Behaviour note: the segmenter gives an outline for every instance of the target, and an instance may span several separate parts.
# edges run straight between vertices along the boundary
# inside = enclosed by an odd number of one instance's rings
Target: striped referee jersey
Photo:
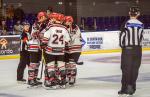
[[[127,47],[138,46],[142,46],[143,32],[144,27],[143,23],[136,19],[129,19],[125,24],[123,28],[121,28],[121,31],[119,37],[120,47]]]

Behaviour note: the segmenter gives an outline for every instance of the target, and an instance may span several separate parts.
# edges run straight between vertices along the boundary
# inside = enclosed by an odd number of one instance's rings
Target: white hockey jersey
[[[58,55],[64,55],[64,54],[66,43],[69,43],[70,39],[70,38],[67,28],[65,26],[58,24],[54,24],[48,29],[50,30],[47,30],[44,34],[43,43],[46,44],[47,44],[46,51],[47,54]]]
[[[81,32],[78,26],[77,25],[73,25],[71,29],[71,27],[67,30],[69,30],[69,35],[70,33],[71,40],[69,48],[69,53],[80,52],[81,52],[82,45],[81,38]]]
[[[43,39],[43,35],[45,31],[45,27],[46,28],[48,22],[42,23],[35,22],[32,27],[31,35],[32,37],[30,41],[29,42],[29,46],[28,51],[34,52],[38,52],[41,48],[40,47],[41,42],[40,44],[42,37]]]
[[[29,46],[28,51],[33,52],[38,52],[40,48],[40,41],[37,36],[37,32],[39,31],[36,27],[35,29],[35,25],[32,26],[31,34],[31,38],[28,43]]]

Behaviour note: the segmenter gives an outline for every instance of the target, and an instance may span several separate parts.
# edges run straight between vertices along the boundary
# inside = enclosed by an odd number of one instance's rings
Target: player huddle
[[[79,57],[81,53],[81,33],[79,27],[73,23],[73,18],[70,16],[64,16],[63,14],[57,13],[51,13],[48,17],[45,12],[39,12],[37,16],[38,20],[36,21],[32,27],[31,33],[29,33],[29,28],[30,24],[28,23],[24,23],[24,30],[22,34],[21,35],[21,43],[20,62],[17,71],[17,80],[20,81],[24,81],[23,78],[23,72],[26,65],[27,63],[28,67],[28,84],[32,87],[37,86],[43,84],[37,80],[38,70],[40,63],[42,57],[43,57],[42,62],[44,59],[45,65],[46,63],[44,72],[45,74],[44,81],[44,85],[46,89],[55,88],[58,86],[65,88],[66,84],[69,83],[69,85],[74,85],[76,81],[77,70],[76,66],[78,62]],[[143,23],[136,19],[140,16],[140,12],[138,7],[134,6],[130,8],[129,13],[130,19],[126,22],[124,24],[121,29],[121,31],[119,35],[119,42],[121,49],[122,47],[121,62],[122,77],[121,84],[122,82],[121,90],[117,92],[120,95],[132,95],[135,93],[136,89],[136,81],[138,77],[140,65],[141,65],[142,51],[142,41],[144,37],[143,38],[144,27]]]
[[[73,23],[73,19],[72,16],[64,16],[63,14],[57,13],[52,12],[49,16],[44,12],[39,12],[37,16],[37,21],[33,24],[32,29],[30,34],[28,30],[26,33],[26,37],[22,38],[23,42],[27,46],[27,50],[29,53],[29,58],[30,62],[28,65],[28,85],[33,86],[37,86],[43,84],[37,80],[38,71],[41,59],[44,61],[45,65],[45,69],[44,71],[45,75],[44,80],[44,84],[45,88],[55,88],[56,86],[65,87],[68,82],[70,86],[71,85],[74,85],[76,80],[77,70],[76,65],[78,61],[79,57],[81,53],[81,33],[79,27]],[[28,26],[28,23],[24,24]]]

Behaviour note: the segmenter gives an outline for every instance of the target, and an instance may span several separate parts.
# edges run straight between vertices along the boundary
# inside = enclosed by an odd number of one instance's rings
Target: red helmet
[[[56,20],[60,21],[64,21],[64,17],[66,17],[62,14],[58,14],[58,15],[56,19]]]
[[[46,15],[46,12],[39,12],[37,16],[38,20],[39,19],[44,16],[46,17],[47,13]]]
[[[73,22],[74,21],[72,16],[65,16],[65,22]]]
[[[53,12],[53,14],[52,12],[49,16],[50,20],[52,18],[57,18],[58,17],[58,13]]]

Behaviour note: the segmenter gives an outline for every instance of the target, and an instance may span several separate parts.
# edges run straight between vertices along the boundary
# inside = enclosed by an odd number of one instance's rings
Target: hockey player
[[[55,23],[56,19],[54,17],[59,14],[54,12],[52,13],[48,16],[47,15],[48,19],[47,18],[48,21],[46,26],[45,29],[44,28],[41,32],[44,36],[44,31],[45,33],[48,29],[49,31],[50,26]],[[41,38],[43,38],[42,36]]]
[[[29,67],[30,62],[29,59],[30,61],[30,56],[28,51],[27,48],[27,44],[30,38],[30,24],[28,22],[24,22],[23,25],[23,31],[21,35],[21,39],[20,50],[20,60],[17,70],[17,80],[18,82],[22,82],[25,83],[26,81],[27,80],[23,79],[24,71],[26,67],[27,64]]]
[[[56,22],[56,19],[53,17],[55,17],[59,14],[54,12],[50,14],[49,17],[49,24],[52,24]]]
[[[69,84],[72,85],[75,83],[76,78],[77,70],[76,66],[81,53],[81,46],[82,48],[81,41],[81,32],[78,26],[74,24],[73,25],[73,20],[72,16],[66,16],[65,19],[65,23],[68,27],[69,33],[71,37],[71,40],[69,48],[69,63],[66,64],[67,71],[67,75],[69,79]]]
[[[51,26],[49,30],[44,33],[44,37],[43,42],[45,44],[47,44],[46,51],[45,50],[46,54],[46,58],[45,56],[46,64],[46,68],[48,76],[49,77],[45,78],[45,84],[44,82],[45,87],[52,87],[57,85],[56,76],[56,66],[60,72],[59,85],[61,86],[65,86],[66,82],[66,73],[64,59],[64,51],[65,45],[67,45],[70,40],[70,35],[69,37],[68,31],[66,27],[62,25],[63,19],[64,21],[64,16],[61,14],[56,14],[58,15],[53,15],[55,16],[51,17],[56,19],[55,23]],[[55,65],[56,63],[57,65],[57,66]]]
[[[44,33],[49,30],[50,27],[55,23],[56,19],[54,18],[59,14],[57,13],[53,13],[55,12],[51,13],[48,17],[48,21],[49,20],[47,25],[45,29],[43,30],[42,31],[44,37]],[[45,46],[47,46],[43,43],[41,43],[41,46],[43,50],[43,54],[44,60],[46,59]],[[44,70],[45,77],[46,81],[48,77],[47,70],[47,69]],[[46,66],[45,65],[45,67],[46,67]]]
[[[35,22],[32,27],[32,31],[31,34],[32,38],[29,42],[29,47],[28,51],[30,51],[30,63],[28,71],[28,84],[31,86],[35,86],[43,83],[37,81],[38,70],[40,63],[42,55],[41,47],[40,46],[41,38],[43,37],[43,33],[40,32],[46,27],[47,23],[47,17],[45,12],[39,12],[37,16],[38,20],[38,21]]]

